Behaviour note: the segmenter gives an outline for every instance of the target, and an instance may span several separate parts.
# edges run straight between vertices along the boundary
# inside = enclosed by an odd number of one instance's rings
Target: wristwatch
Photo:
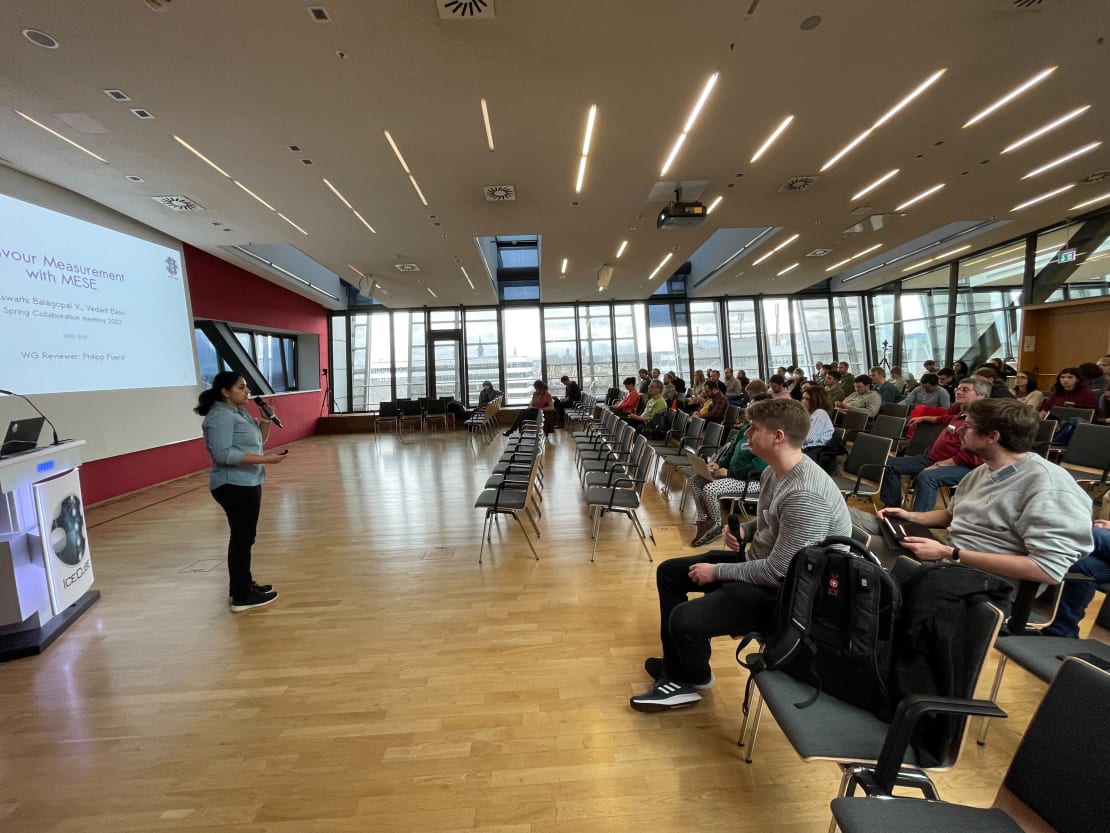
[[[953,546],[952,551],[950,558],[953,562],[960,562],[960,548]]]

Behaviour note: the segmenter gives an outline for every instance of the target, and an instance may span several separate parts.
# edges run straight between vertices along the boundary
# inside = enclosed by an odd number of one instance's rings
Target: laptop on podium
[[[38,440],[45,422],[45,418],[41,416],[11,421],[0,449],[0,457],[5,457],[33,450],[38,447]]]

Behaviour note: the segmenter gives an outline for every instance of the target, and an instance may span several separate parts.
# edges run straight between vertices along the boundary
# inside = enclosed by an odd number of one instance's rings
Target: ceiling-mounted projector
[[[674,201],[662,209],[657,217],[657,227],[661,229],[684,228],[694,227],[703,222],[707,215],[706,207],[698,201],[682,202],[681,189],[676,189]]]

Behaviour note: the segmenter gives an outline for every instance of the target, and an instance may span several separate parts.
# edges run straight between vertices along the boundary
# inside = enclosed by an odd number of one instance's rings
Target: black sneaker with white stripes
[[[703,699],[695,687],[691,685],[661,679],[657,681],[649,691],[643,694],[630,698],[630,705],[634,710],[651,713],[675,709],[692,705]]]
[[[253,590],[246,597],[239,599],[233,599],[231,602],[231,611],[236,612],[241,612],[268,605],[278,598],[278,593],[272,590],[265,593]]]

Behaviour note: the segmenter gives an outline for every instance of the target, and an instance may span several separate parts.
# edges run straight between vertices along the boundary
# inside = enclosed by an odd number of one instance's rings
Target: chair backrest
[[[722,445],[722,440],[724,428],[723,424],[719,423],[707,423],[704,429],[699,447],[699,453],[703,456],[707,453],[715,453],[718,448]]]
[[[905,448],[905,456],[913,456],[926,453],[945,429],[944,425],[934,423],[922,422],[915,426],[913,434]]]
[[[1011,804],[1016,800],[1035,813],[1052,829],[1064,833],[1094,833],[1106,830],[1110,819],[1110,790],[1106,789],[1105,774],[1110,763],[1110,721],[1093,717],[1104,714],[1110,698],[1110,675],[1077,659],[1065,659],[1024,734],[994,803],[1017,817]]]
[[[429,416],[438,416],[446,414],[447,403],[441,399],[431,399],[427,401],[426,408],[426,414]]]
[[[605,400],[607,404],[618,402],[623,398],[620,389],[615,387],[610,387],[606,394]]]
[[[909,410],[909,406],[900,402],[894,403],[887,402],[883,404],[880,409],[880,415],[885,415],[904,418],[908,417]]]
[[[1095,413],[1094,409],[1075,408],[1060,406],[1056,406],[1051,409],[1048,416],[1061,422],[1077,419],[1081,422],[1090,423],[1093,419]]]
[[[706,423],[704,419],[700,417],[691,417],[687,422],[684,437],[679,447],[686,447],[696,452],[705,429]]]
[[[400,403],[402,415],[407,417],[414,416],[422,416],[422,408],[420,402],[415,400],[405,400]]]
[[[378,418],[388,419],[397,417],[400,413],[397,402],[392,401],[384,401],[379,404]]]
[[[734,426],[737,422],[741,408],[735,405],[729,405],[726,409],[722,422],[727,427]]]
[[[886,437],[896,441],[900,439],[903,433],[906,421],[905,417],[898,417],[890,415],[879,415],[875,420],[868,432],[877,436]]]
[[[1101,470],[1105,469],[1110,461],[1110,426],[1084,424],[1077,425],[1072,437],[1061,458],[1061,463]]]
[[[865,427],[869,415],[865,411],[845,410],[837,410],[834,420],[834,425],[838,427],[843,427],[847,432],[860,431]]]
[[[853,476],[860,475],[864,478],[876,481],[880,480],[883,473],[881,467],[885,465],[893,442],[890,438],[880,437],[865,433],[857,434],[856,440],[844,464],[844,472]]]
[[[1051,443],[1059,424],[1057,420],[1053,419],[1044,419],[1039,426],[1034,448],[1034,452],[1039,455],[1047,458]]]

